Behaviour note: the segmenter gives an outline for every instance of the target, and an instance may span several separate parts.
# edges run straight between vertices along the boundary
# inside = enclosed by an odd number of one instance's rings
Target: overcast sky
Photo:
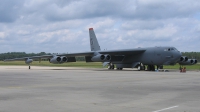
[[[93,27],[102,50],[105,49],[111,50],[112,49],[125,49],[141,47],[164,46],[173,46],[182,52],[191,51],[200,52],[200,4],[199,0],[0,0],[0,53],[11,52],[19,52],[36,53],[40,52],[55,53],[77,52],[90,51],[88,29]]]

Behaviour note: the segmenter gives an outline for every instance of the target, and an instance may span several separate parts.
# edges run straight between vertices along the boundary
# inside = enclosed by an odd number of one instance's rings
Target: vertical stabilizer
[[[97,39],[95,34],[93,28],[89,28],[90,42],[91,51],[100,51],[101,50]]]

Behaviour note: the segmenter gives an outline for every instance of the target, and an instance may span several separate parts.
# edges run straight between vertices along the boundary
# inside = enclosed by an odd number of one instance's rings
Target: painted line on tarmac
[[[171,109],[176,108],[179,106],[177,105],[178,106],[174,106],[166,108],[160,110],[152,111],[155,112],[159,112]]]

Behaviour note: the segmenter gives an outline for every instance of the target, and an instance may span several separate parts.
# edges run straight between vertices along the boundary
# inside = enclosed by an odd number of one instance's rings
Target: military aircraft
[[[61,64],[67,62],[76,62],[76,61],[75,57],[80,56],[84,56],[87,63],[88,62],[103,62],[103,66],[104,66],[108,65],[108,69],[112,69],[116,68],[117,70],[121,70],[124,68],[138,68],[138,70],[146,70],[145,64],[146,66],[147,64],[147,70],[150,71],[155,71],[155,65],[157,66],[157,70],[160,66],[165,65],[173,65],[177,63],[188,64],[196,64],[197,60],[193,59],[189,59],[185,56],[182,56],[181,52],[179,51],[174,47],[169,47],[171,46],[165,47],[159,47],[135,48],[131,49],[111,50],[101,50],[93,28],[89,28],[90,45],[91,51],[87,52],[71,53],[66,54],[48,55],[37,56],[9,59],[3,60],[7,62],[7,61],[24,60],[26,64],[28,64],[32,63],[34,59],[38,59],[40,60],[44,58],[49,60],[50,63],[57,64]],[[30,70],[30,65],[29,68]]]

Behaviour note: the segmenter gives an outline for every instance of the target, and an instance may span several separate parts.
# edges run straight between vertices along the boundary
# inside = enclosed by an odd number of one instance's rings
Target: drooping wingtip
[[[89,30],[93,30],[93,28],[89,28]]]

